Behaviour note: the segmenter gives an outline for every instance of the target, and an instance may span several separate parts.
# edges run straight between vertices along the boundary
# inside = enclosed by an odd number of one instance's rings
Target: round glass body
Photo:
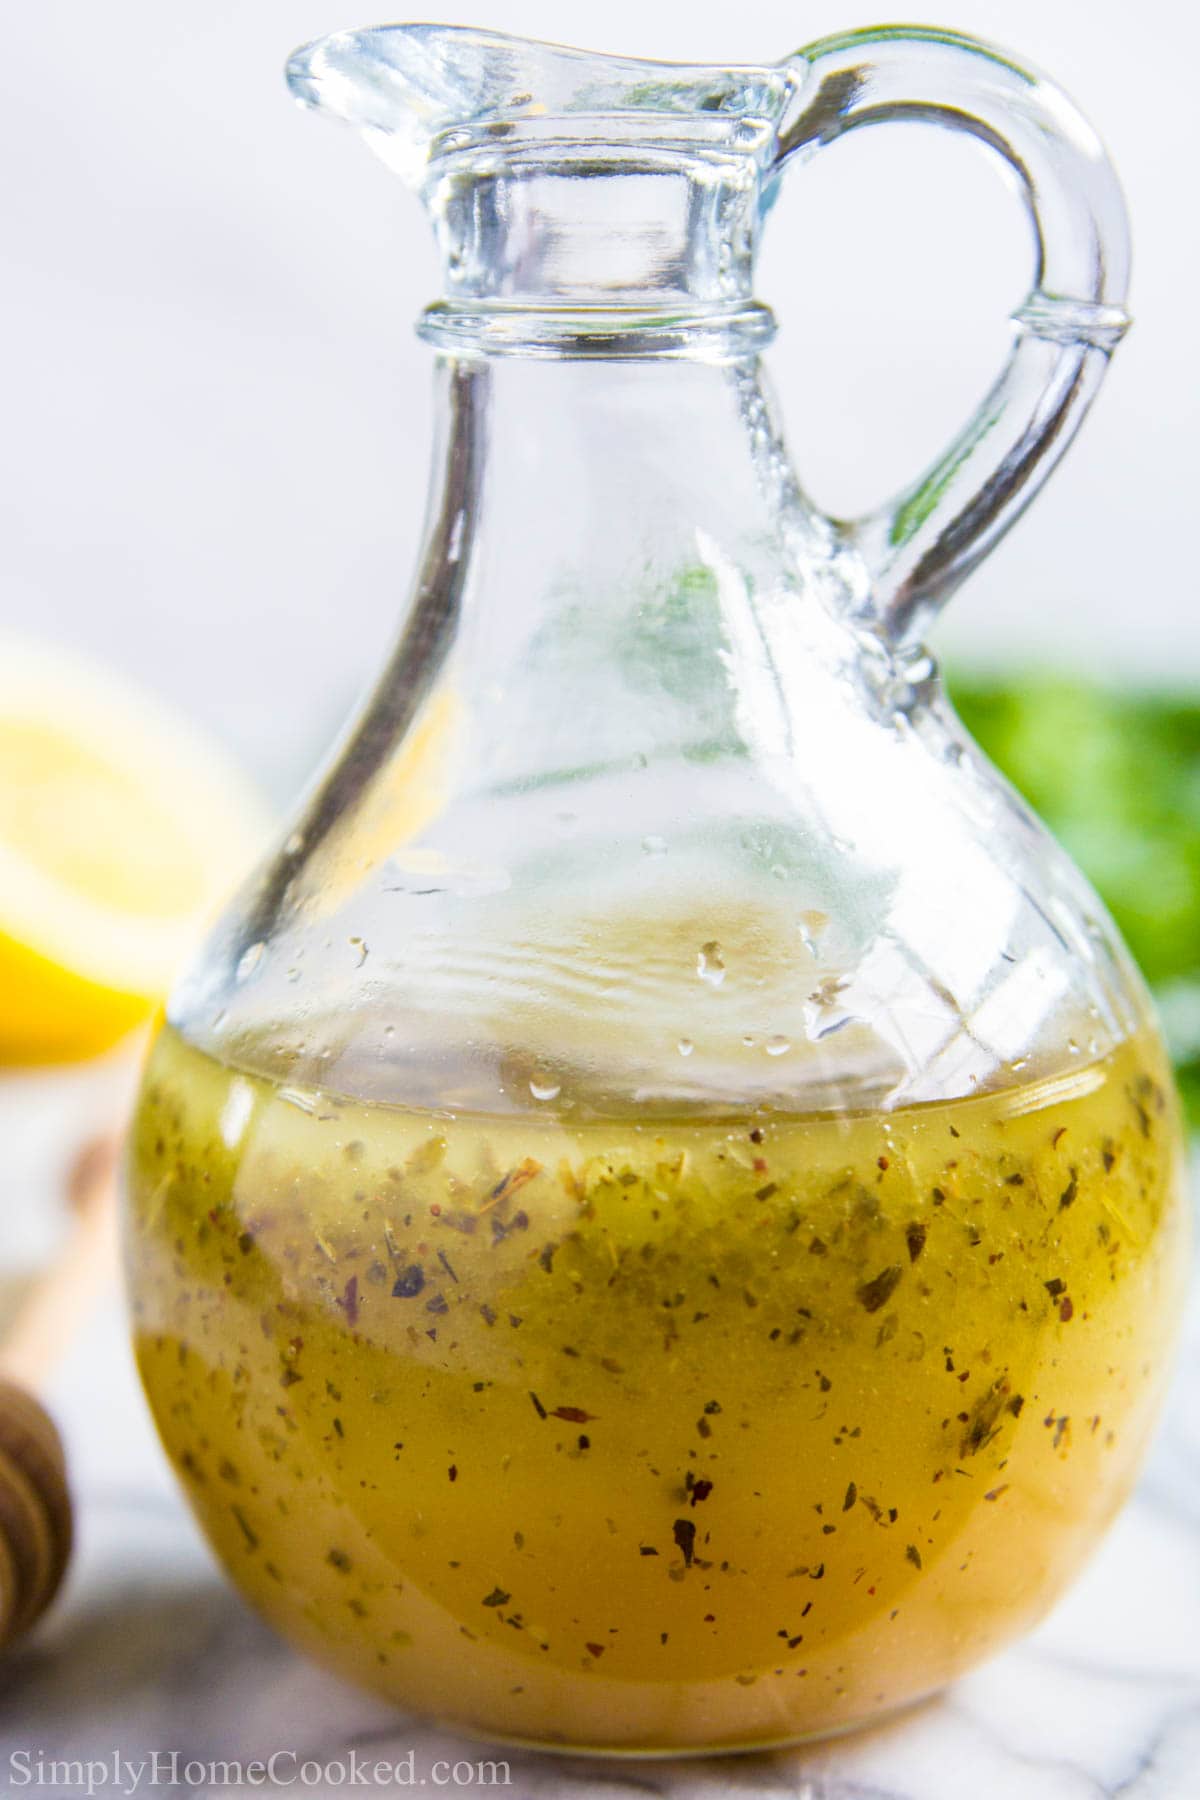
[[[1124,217],[1103,155],[1065,100],[1005,59],[948,33],[882,31],[829,42],[770,70],[647,66],[438,27],[399,27],[324,40],[292,61],[297,93],[354,120],[427,199],[447,261],[446,299],[427,313],[442,403],[425,552],[401,642],[342,750],[179,988],[147,1069],[131,1147],[127,1250],[139,1365],[164,1443],[221,1558],[249,1598],[300,1646],[401,1703],[489,1735],[621,1752],[778,1744],[874,1717],[940,1685],[1034,1622],[1067,1583],[1129,1489],[1161,1394],[1185,1270],[1180,1120],[1142,984],[1087,884],[962,733],[918,638],[922,625],[1026,502],[1071,436],[1123,327]],[[976,132],[1019,171],[1038,236],[1038,275],[1005,373],[955,447],[908,495],[853,525],[824,518],[795,483],[757,359],[771,320],[749,291],[758,231],[779,170],[860,124],[909,115]]]

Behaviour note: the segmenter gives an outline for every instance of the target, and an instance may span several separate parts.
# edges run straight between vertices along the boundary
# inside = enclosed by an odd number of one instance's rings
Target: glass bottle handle
[[[920,120],[971,134],[999,153],[1017,179],[1035,235],[1035,275],[1030,295],[1014,315],[1016,341],[997,382],[960,435],[917,483],[878,511],[838,527],[871,572],[872,610],[892,641],[911,641],[1024,510],[1073,438],[1130,319],[1124,309],[1129,267],[1128,221],[1117,178],[1093,130],[1062,92],[997,51],[969,37],[933,29],[886,26],[822,40],[792,58],[798,92],[780,133],[777,170],[794,158],[805,159],[860,125]]]

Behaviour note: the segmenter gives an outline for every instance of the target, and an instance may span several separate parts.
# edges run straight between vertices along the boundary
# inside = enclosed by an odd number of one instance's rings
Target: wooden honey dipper
[[[0,1650],[6,1649],[35,1624],[55,1597],[69,1561],[73,1537],[73,1511],[62,1444],[56,1426],[35,1395],[115,1268],[116,1142],[102,1138],[88,1145],[76,1160],[67,1183],[73,1222],[59,1258],[26,1294],[0,1350]]]

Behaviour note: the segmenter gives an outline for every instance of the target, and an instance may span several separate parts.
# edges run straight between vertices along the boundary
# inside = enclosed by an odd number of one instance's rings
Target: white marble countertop
[[[1078,1800],[1095,1795],[1148,1800],[1196,1800],[1200,1783],[1200,1296],[1190,1318],[1172,1399],[1141,1487],[1079,1585],[1036,1636],[897,1722],[829,1744],[781,1754],[690,1761],[604,1763],[482,1747],[396,1713],[306,1664],[261,1626],[222,1579],[175,1489],[138,1393],[115,1298],[75,1346],[51,1396],[70,1448],[80,1523],[78,1550],[65,1594],[38,1634],[5,1665],[0,1695],[0,1796],[67,1796],[91,1791],[107,1795],[131,1791],[136,1767],[160,1751],[157,1786],[147,1766],[135,1791],[180,1796],[286,1791],[324,1796],[360,1791],[331,1773],[302,1783],[300,1763],[335,1764],[353,1749],[362,1763],[398,1762],[410,1784],[481,1796],[497,1791],[485,1778],[439,1766],[495,1756],[510,1763],[510,1794],[556,1800],[611,1800],[627,1794],[667,1794],[675,1800],[784,1796],[813,1800]],[[266,1760],[277,1751],[276,1780],[253,1789],[188,1763]]]

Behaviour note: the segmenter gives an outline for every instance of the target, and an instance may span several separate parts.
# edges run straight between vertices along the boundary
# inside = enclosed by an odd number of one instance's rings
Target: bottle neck
[[[686,356],[614,360],[501,358],[439,359],[442,416],[419,596],[390,677],[408,692],[433,681],[452,690],[472,721],[473,760],[490,784],[548,783],[585,767],[614,768],[638,757],[755,759],[760,743],[785,744],[800,641],[816,590],[844,580],[827,525],[798,492],[755,358],[720,363]],[[443,665],[435,676],[428,666],[433,645]]]
[[[547,142],[540,120],[507,127],[498,141],[476,127],[446,133],[422,189],[443,260],[444,297],[425,314],[421,333],[443,349],[537,356],[640,356],[695,354],[731,358],[753,354],[774,332],[770,313],[752,300],[752,283],[761,213],[761,156],[768,136],[761,126],[725,119],[678,120],[671,135],[640,125],[614,141],[590,133]],[[622,121],[604,122],[611,137]]]

